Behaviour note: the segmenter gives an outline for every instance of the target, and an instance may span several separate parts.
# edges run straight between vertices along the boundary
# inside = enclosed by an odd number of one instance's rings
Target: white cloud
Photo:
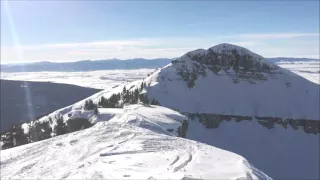
[[[319,34],[301,34],[287,33],[284,33],[280,34],[243,34],[238,37],[252,39],[280,39],[293,38],[297,37],[314,36],[319,36]]]
[[[302,55],[299,57],[313,57],[318,58],[319,42],[306,39],[304,39],[305,37],[312,38],[320,34],[310,34],[306,33],[302,34],[286,33],[280,34],[243,34],[232,36],[202,37],[184,37],[150,38],[119,40],[100,41],[73,43],[45,44],[36,45],[4,46],[1,47],[1,63],[9,63],[31,61],[72,61],[88,59],[94,60],[99,59],[120,58],[118,59],[137,58],[145,58],[178,57],[189,51],[200,48],[206,49],[220,43],[228,43],[242,46],[266,57],[283,56],[298,57],[296,56]],[[18,52],[21,52],[21,56],[18,56]],[[306,46],[301,44],[309,44]],[[295,40],[297,37],[299,40]]]
[[[109,41],[96,41],[90,42],[70,43],[65,43],[53,44],[49,44],[29,45],[20,45],[19,48],[24,49],[43,49],[66,48],[75,48],[94,47],[107,47],[124,46],[128,46],[133,45],[137,46],[144,45],[148,45],[148,43],[146,40],[140,39],[142,40],[129,40]]]
[[[239,39],[256,40],[264,40],[281,39],[286,39],[302,37],[308,37],[319,36],[320,34],[312,33],[275,33],[273,34],[264,33],[260,34],[243,34],[228,36],[222,36],[219,38],[226,39]]]

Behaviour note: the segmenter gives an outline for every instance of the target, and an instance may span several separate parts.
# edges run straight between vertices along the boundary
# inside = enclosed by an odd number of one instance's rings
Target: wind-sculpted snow
[[[120,179],[268,179],[269,177],[260,171],[251,166],[244,158],[236,154],[197,142],[176,137],[174,134],[157,133],[158,129],[163,129],[171,128],[176,129],[186,117],[178,113],[166,108],[155,106],[148,107],[141,105],[134,105],[125,108],[123,112],[117,114],[109,120],[107,119],[98,119],[98,123],[92,127],[87,129],[37,142],[1,151],[1,179]],[[141,126],[144,122],[148,122],[150,126],[146,129]],[[177,119],[170,119],[171,113]],[[102,108],[100,112],[106,112]]]

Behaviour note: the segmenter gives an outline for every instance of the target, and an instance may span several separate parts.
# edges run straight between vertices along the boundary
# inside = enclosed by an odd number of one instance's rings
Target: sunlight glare
[[[4,3],[4,8],[6,15],[7,15],[10,28],[11,35],[13,40],[15,50],[20,62],[25,62],[24,59],[23,53],[21,49],[21,45],[20,45],[18,36],[16,32],[16,27],[15,29],[14,23],[10,9],[8,0],[5,0]],[[34,114],[33,105],[31,98],[30,90],[28,84],[24,81],[23,80],[24,85],[25,99],[27,103],[28,113],[29,118],[33,119],[35,118]],[[24,66],[20,66],[22,67],[22,71],[24,71]]]

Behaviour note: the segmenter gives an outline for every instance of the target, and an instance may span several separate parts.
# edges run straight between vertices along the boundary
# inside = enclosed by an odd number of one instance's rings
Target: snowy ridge
[[[186,117],[174,111],[163,107],[153,106],[148,107],[141,105],[132,105],[125,108],[123,113],[120,113],[109,120],[105,119],[100,119],[96,125],[87,129],[37,142],[1,151],[1,179],[8,179],[86,179],[202,179],[270,179],[268,176],[253,167],[242,157],[236,154],[197,142],[176,137],[172,134],[157,133],[161,129],[171,128],[176,131],[177,128]],[[102,116],[105,111],[101,108]],[[144,128],[147,123],[148,128]]]

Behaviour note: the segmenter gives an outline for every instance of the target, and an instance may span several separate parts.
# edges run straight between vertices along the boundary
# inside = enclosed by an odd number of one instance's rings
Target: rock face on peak
[[[203,77],[206,75],[206,71],[207,69],[216,74],[222,71],[234,76],[233,78],[234,82],[238,82],[241,80],[245,80],[251,83],[255,83],[255,81],[265,81],[269,78],[262,73],[275,74],[279,73],[276,71],[279,67],[276,65],[266,61],[263,57],[252,52],[242,47],[224,43],[210,48],[208,50],[200,49],[193,51],[187,53],[177,60],[173,61],[173,65],[174,64],[182,63],[181,67],[177,66],[179,74],[187,81],[189,87],[194,85],[194,82],[199,75]],[[188,66],[184,64],[190,64]]]

